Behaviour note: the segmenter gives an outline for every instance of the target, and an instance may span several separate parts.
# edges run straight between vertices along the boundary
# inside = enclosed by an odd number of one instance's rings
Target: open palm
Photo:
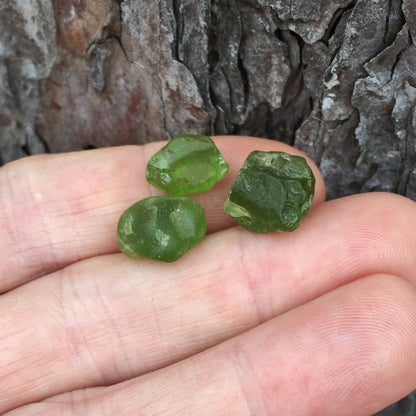
[[[324,183],[316,167],[317,184],[313,207],[296,232],[256,235],[236,226],[221,207],[244,158],[253,150],[278,150],[300,153],[286,145],[256,138],[216,137],[215,142],[230,165],[230,174],[210,191],[194,196],[206,209],[209,235],[176,263],[166,264],[143,259],[133,260],[122,255],[117,248],[116,225],[121,212],[137,200],[159,193],[145,181],[146,161],[163,143],[31,157],[0,167],[0,329],[0,413],[14,416],[85,415],[225,415],[320,415],[370,415],[416,389],[416,204],[402,197],[380,193],[357,195],[324,203]]]

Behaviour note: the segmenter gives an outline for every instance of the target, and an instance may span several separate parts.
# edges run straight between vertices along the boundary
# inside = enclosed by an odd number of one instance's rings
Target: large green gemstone
[[[305,159],[299,156],[295,156],[282,152],[268,152],[254,151],[248,157],[244,163],[233,185],[224,205],[224,211],[234,218],[236,222],[248,230],[257,233],[267,233],[271,231],[292,231],[296,229],[311,207],[315,186],[315,178]]]
[[[210,189],[214,184],[226,176],[229,170],[229,166],[222,156],[212,140],[207,136],[196,134],[186,134],[175,137],[159,151],[150,158],[147,166],[146,177],[148,182],[157,188],[173,196],[179,196],[206,191]]]
[[[135,258],[141,257],[168,262],[174,262],[202,239],[206,233],[207,227],[205,214],[201,205],[193,199],[188,197],[177,197],[157,196],[143,199],[128,208],[121,216],[118,223],[118,243],[121,250],[125,255]]]

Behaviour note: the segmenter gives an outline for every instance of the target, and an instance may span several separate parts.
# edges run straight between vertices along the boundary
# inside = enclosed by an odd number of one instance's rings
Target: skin
[[[0,254],[0,328],[0,414],[9,416],[130,415],[303,415],[371,415],[416,389],[416,380],[416,204],[400,196],[378,193],[357,195],[326,202],[324,184],[318,169],[309,161],[317,178],[314,206],[296,231],[289,233],[252,234],[235,225],[222,210],[223,201],[246,156],[254,149],[301,153],[281,143],[252,138],[215,137],[216,144],[230,165],[230,174],[210,191],[195,196],[205,208],[210,234],[180,260],[171,264],[125,258],[117,249],[116,224],[121,212],[139,199],[160,193],[145,182],[146,160],[161,147],[161,143],[25,158],[0,168]]]

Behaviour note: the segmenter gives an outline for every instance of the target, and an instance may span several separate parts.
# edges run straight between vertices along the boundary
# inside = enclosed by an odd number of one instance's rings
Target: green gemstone
[[[144,257],[155,260],[170,262],[175,261],[202,239],[206,233],[207,227],[205,214],[201,205],[192,198],[184,197],[177,197],[157,196],[143,199],[128,208],[121,216],[118,223],[118,243],[121,250],[125,255],[135,258]]]
[[[299,156],[295,156],[282,152],[268,152],[254,151],[248,157],[244,163],[233,185],[224,205],[224,211],[234,218],[236,222],[251,232],[260,233],[267,233],[271,231],[292,231],[296,229],[311,207],[315,185],[315,178],[305,159]]]
[[[222,156],[212,139],[207,136],[196,134],[186,134],[175,137],[165,146],[150,158],[147,166],[146,177],[148,182],[157,188],[173,196],[179,196],[206,191],[210,189],[214,184],[226,176],[229,170],[229,166]]]

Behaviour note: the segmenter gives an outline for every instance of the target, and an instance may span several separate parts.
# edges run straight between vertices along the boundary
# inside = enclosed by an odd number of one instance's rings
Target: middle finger
[[[5,411],[24,400],[31,401],[72,389],[115,383],[169,364],[236,335],[349,281],[374,273],[389,273],[412,281],[415,262],[416,211],[414,203],[399,197],[375,194],[352,197],[323,204],[312,210],[298,230],[292,233],[274,233],[267,235],[252,235],[237,227],[209,236],[177,264],[159,264],[146,260],[135,261],[118,254],[86,260],[26,285],[3,296],[0,301],[0,325],[3,331],[1,349],[0,410]]]

